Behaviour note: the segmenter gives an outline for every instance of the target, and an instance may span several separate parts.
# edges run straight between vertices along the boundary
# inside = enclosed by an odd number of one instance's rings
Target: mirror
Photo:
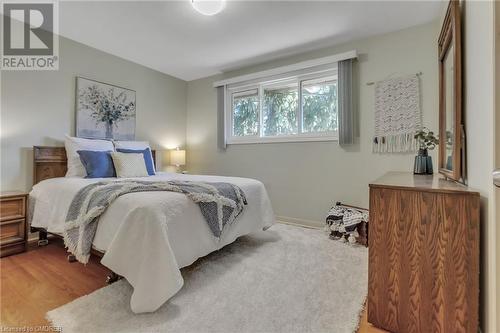
[[[445,144],[443,147],[445,151],[445,169],[449,170],[453,170],[453,153],[454,139],[453,141],[454,128],[453,124],[455,119],[453,109],[454,111],[454,102],[453,67],[453,45],[448,50],[444,60],[444,80],[443,80],[445,99]]]
[[[439,97],[440,101],[439,118],[439,130],[440,134],[439,155],[439,172],[443,174],[447,178],[457,181],[464,181],[462,161],[463,163],[462,130],[462,104],[461,59],[460,16],[459,5],[458,1],[452,0],[449,4],[439,39],[439,70],[440,86]]]

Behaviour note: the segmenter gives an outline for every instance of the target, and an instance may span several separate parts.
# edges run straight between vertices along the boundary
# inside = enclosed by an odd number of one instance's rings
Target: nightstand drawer
[[[25,219],[19,219],[17,220],[12,220],[8,221],[0,222],[0,241],[2,246],[6,244],[18,241],[24,241],[25,235]]]
[[[27,239],[26,214],[27,193],[18,191],[14,192],[0,192],[0,257],[2,257],[23,252],[26,250]]]
[[[3,221],[17,219],[25,217],[25,202],[26,198],[24,197],[16,197],[4,198],[0,199],[0,221]]]

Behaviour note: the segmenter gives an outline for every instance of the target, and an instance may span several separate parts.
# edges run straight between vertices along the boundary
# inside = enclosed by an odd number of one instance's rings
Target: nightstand
[[[0,192],[0,257],[23,252],[26,250],[27,240],[27,228],[26,224],[27,198],[28,194],[24,192]]]

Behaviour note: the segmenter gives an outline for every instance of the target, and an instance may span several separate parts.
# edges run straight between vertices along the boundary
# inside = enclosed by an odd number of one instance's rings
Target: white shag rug
[[[362,246],[345,244],[330,239],[321,231],[276,223],[271,229],[243,237],[232,244],[199,260],[189,267],[182,269],[185,284],[181,291],[154,313],[135,315],[130,309],[131,286],[124,279],[46,313],[53,326],[62,327],[64,333],[75,332],[167,332],[184,333],[213,332],[222,333],[245,332],[317,332],[350,333],[356,331],[367,292],[368,250]]]

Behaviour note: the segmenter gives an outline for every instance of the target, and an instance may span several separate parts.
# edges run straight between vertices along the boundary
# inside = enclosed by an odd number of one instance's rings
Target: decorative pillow
[[[148,175],[155,175],[154,162],[153,164],[152,154],[149,147],[143,150],[125,149],[118,148],[116,152],[127,153],[138,153],[143,154],[144,160],[145,162]]]
[[[114,147],[112,142],[107,140],[87,139],[66,136],[65,140],[65,144],[67,159],[67,170],[66,177],[86,177],[86,171],[83,165],[77,152],[79,150],[104,151],[114,151]]]
[[[128,150],[144,150],[149,148],[150,150],[149,154],[151,162],[153,161],[153,159],[150,146],[148,141],[113,141],[114,146],[116,151],[127,149]],[[151,176],[155,174],[155,168],[154,164],[155,163],[151,163],[151,169],[148,168],[148,172]],[[145,155],[146,164],[147,160]]]
[[[140,177],[147,177],[148,175],[144,158],[144,155],[141,153],[130,153],[112,152],[111,155],[114,165],[116,171],[117,177],[121,178]]]
[[[110,155],[111,151],[101,151],[79,150],[77,152],[84,167],[86,171],[87,175],[85,178],[99,178],[116,177],[116,173],[114,168],[113,161]]]
[[[149,142],[145,141],[113,141],[113,143],[116,149],[127,149],[144,150],[142,149],[150,148]]]

